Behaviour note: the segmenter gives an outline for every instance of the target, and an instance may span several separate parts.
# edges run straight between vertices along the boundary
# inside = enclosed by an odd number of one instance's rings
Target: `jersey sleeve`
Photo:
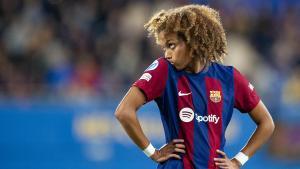
[[[252,111],[259,102],[260,100],[260,98],[256,92],[253,86],[238,70],[234,68],[233,70],[234,78],[234,107],[236,108],[243,113]]]
[[[137,87],[144,93],[147,102],[151,101],[159,97],[163,94],[166,85],[168,74],[168,65],[167,61],[163,58],[160,58],[156,60],[144,71],[143,75],[132,85]]]

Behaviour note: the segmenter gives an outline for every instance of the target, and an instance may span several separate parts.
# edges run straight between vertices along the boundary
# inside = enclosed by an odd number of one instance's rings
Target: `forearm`
[[[250,157],[253,156],[256,151],[269,139],[273,132],[274,128],[274,126],[272,122],[268,122],[270,123],[263,123],[258,125],[255,131],[243,149],[241,150],[242,152]]]
[[[130,112],[132,113],[120,113],[123,115],[117,115],[117,118],[126,132],[129,136],[134,142],[137,145],[142,149],[144,149],[148,146],[149,142],[149,141],[145,135],[137,118],[137,117],[134,112]]]

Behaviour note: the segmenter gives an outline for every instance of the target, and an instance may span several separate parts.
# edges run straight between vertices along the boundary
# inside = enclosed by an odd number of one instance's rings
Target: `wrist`
[[[242,165],[237,159],[233,158],[232,157],[231,161],[235,166],[239,168],[243,166]]]
[[[249,157],[245,154],[242,152],[238,152],[240,153],[236,154],[234,158],[232,159],[234,159],[238,162],[240,166],[242,166],[248,161]]]
[[[154,154],[156,150],[152,144],[150,142],[149,144],[143,151],[147,157],[150,157]]]
[[[157,160],[159,157],[159,150],[155,150],[154,154],[149,157],[154,161],[157,162]]]

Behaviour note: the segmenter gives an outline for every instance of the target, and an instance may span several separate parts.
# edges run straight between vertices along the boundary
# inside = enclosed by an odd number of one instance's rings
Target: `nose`
[[[172,58],[172,56],[170,52],[169,53],[167,49],[165,52],[165,58],[168,60]]]

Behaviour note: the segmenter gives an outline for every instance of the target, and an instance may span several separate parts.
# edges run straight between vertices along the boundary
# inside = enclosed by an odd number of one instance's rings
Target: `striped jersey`
[[[139,88],[145,95],[147,102],[155,100],[159,108],[162,122],[164,129],[167,144],[174,139],[184,139],[186,148],[186,153],[181,155],[183,160],[171,159],[158,165],[158,169],[216,169],[213,159],[218,156],[216,152],[217,149],[224,150],[225,141],[225,131],[233,114],[233,109],[236,108],[242,112],[249,112],[257,105],[260,100],[253,87],[242,74],[238,70],[231,66],[226,66],[212,62],[199,73],[190,73],[183,70],[178,70],[164,58],[159,58],[148,67],[140,78],[132,85]]]

